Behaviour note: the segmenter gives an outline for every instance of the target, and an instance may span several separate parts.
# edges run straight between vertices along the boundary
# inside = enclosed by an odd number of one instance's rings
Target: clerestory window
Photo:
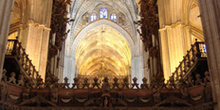
[[[108,16],[108,9],[107,8],[103,8],[101,9],[100,10],[100,18],[107,18]]]
[[[117,22],[117,15],[115,14],[111,14],[110,19],[113,21]]]
[[[97,15],[95,14],[91,14],[90,17],[90,21],[94,21],[97,20]]]

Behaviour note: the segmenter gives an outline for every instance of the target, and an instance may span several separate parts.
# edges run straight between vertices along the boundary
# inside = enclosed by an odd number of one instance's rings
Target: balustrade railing
[[[25,107],[29,110],[39,110],[43,107],[42,109],[50,109],[59,110],[68,109],[64,107],[71,107],[67,110],[74,110],[79,108],[84,109],[87,107],[94,107],[91,109],[98,109],[99,106],[101,110],[102,108],[107,109],[107,107],[111,107],[112,109],[116,109],[116,107],[123,107],[123,109],[134,107],[135,110],[138,107],[142,107],[139,109],[154,110],[196,110],[194,109],[203,110],[214,110],[206,108],[212,108],[215,104],[212,99],[212,94],[210,82],[210,77],[209,72],[205,72],[205,77],[201,78],[198,74],[195,81],[190,81],[184,84],[179,84],[159,82],[154,77],[149,85],[147,82],[147,78],[142,78],[142,83],[137,83],[138,78],[133,78],[132,82],[128,83],[128,78],[124,78],[122,82],[118,82],[118,78],[115,76],[113,83],[110,83],[108,78],[106,76],[101,83],[97,81],[101,80],[97,77],[93,78],[93,82],[88,82],[87,78],[84,79],[84,82],[77,82],[82,78],[74,78],[74,83],[68,83],[68,77],[64,78],[64,83],[58,83],[58,79],[52,80],[48,77],[46,82],[38,82],[37,86],[32,88],[29,86],[21,86],[24,85],[20,80],[16,81],[14,77],[14,73],[11,73],[11,77],[7,78],[4,75],[7,71],[5,69],[3,72],[3,78],[1,83],[0,81],[0,91],[2,91],[2,94],[0,94],[0,99],[4,99],[6,100],[0,101],[0,105],[8,104],[20,107]],[[1,86],[1,84],[7,86],[5,87]],[[22,108],[18,110],[25,110]],[[6,81],[5,79],[10,79]]]
[[[182,61],[181,61],[179,65],[176,69],[174,73],[173,72],[170,80],[174,80],[172,81],[177,82],[182,79],[185,79],[189,73],[193,68],[194,64],[195,66],[196,61],[198,61],[200,59],[206,59],[207,57],[207,55],[206,46],[204,42],[195,42],[195,44],[190,46],[192,47],[191,48],[188,52],[187,50],[187,55],[184,56]]]
[[[8,42],[6,48],[6,56],[14,56],[17,60],[19,64],[19,65],[23,70],[23,72],[26,77],[30,78],[34,81],[35,81],[36,83],[35,78],[36,80],[39,75],[38,72],[35,68],[35,67],[32,63],[32,61],[28,58],[28,54],[26,53],[24,47],[23,49],[20,42],[17,41],[19,40],[8,40]]]

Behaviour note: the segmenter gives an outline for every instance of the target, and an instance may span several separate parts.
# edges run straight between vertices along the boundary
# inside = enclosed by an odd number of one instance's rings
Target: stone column
[[[168,45],[166,33],[166,30],[160,30],[160,38],[161,52],[162,56],[161,54],[162,59],[161,57],[162,62],[163,66],[162,64],[164,74],[164,78],[167,79],[169,79],[170,73],[171,73],[169,59]]]
[[[14,0],[0,0],[0,82],[2,77],[2,72],[4,63],[5,55],[5,50],[6,48],[8,35],[10,23],[12,11],[13,8]]]
[[[76,75],[75,70],[75,58],[71,56],[65,55],[64,60],[64,67],[65,67],[64,71],[63,78],[67,77],[69,80],[68,81],[69,83],[73,83],[73,77],[74,79]],[[63,82],[63,79],[59,79],[62,80]]]
[[[220,5],[220,1],[218,0],[199,0],[199,4],[201,16],[203,27],[204,36],[206,45],[207,45],[208,58],[209,72],[211,73],[212,83],[212,89],[214,102],[217,102],[217,105],[215,106],[215,110],[220,110],[220,69],[220,46]]]
[[[183,60],[183,56],[185,56],[187,52],[190,48],[191,42],[190,35],[190,31],[189,26],[186,26],[180,23],[175,23],[177,24],[167,25],[166,27],[159,29],[160,35],[161,50],[163,66],[164,76],[166,80],[168,80],[170,75],[175,71],[176,67],[178,67],[179,63],[179,62]]]
[[[148,62],[149,56],[149,51],[146,52],[143,48],[143,73],[144,75],[142,76],[147,78],[147,83],[151,82],[150,81],[150,75],[151,71],[150,73],[150,68],[148,64],[149,64],[149,60]],[[142,81],[143,78],[139,79],[138,80]]]
[[[22,43],[22,47],[25,48],[26,52],[29,56],[29,57],[32,61],[32,62],[36,69],[44,80],[45,78],[46,68],[47,62],[48,48],[49,40],[50,26],[52,10],[52,0],[25,0],[23,1],[22,2],[23,6],[22,11],[23,15],[22,16],[20,33],[19,37],[19,41]]]
[[[64,63],[65,49],[65,45],[66,44],[62,45],[62,49],[59,53],[59,64],[56,72],[57,76],[59,79],[59,83],[63,83],[64,76],[63,78],[64,72]],[[71,80],[73,79],[68,79]]]
[[[136,56],[138,57],[133,57],[131,60],[131,81],[135,76],[138,80],[137,83],[142,84],[142,79],[144,75],[143,72],[143,56]]]
[[[50,28],[45,27],[44,25],[40,25],[40,24],[33,22],[35,21],[30,20],[29,22],[28,20],[27,26],[21,28],[20,37],[19,35],[19,40],[22,44],[22,47],[25,48],[26,52],[29,56],[29,57],[32,61],[32,62],[36,69],[42,77],[44,79],[45,76],[46,66],[48,52],[48,48],[49,38]]]
[[[182,1],[184,0],[158,0],[158,7],[160,28],[159,30],[160,34],[160,38],[161,54],[163,66],[164,76],[167,81],[171,75],[179,64],[179,62],[183,60],[183,56],[186,55],[187,51],[188,50],[189,50],[191,45],[191,41],[190,26],[183,23],[182,14]]]

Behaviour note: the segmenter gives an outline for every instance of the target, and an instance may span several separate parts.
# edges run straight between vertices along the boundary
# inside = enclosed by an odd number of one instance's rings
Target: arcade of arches
[[[188,107],[191,109],[198,109],[197,104],[201,102],[208,109],[220,110],[220,83],[219,70],[220,64],[219,49],[220,43],[219,39],[220,35],[220,1],[218,0],[110,0],[0,0],[0,109],[3,104],[5,108],[22,107],[26,108],[36,106],[40,107],[44,106],[49,107],[66,107],[65,105],[77,107],[87,106],[94,107],[148,107],[157,107],[154,109],[160,109],[164,106],[174,107]],[[195,101],[191,90],[201,86],[205,90],[198,95],[204,98]],[[161,92],[163,88],[172,90],[179,89],[178,95],[169,97],[168,98]],[[177,100],[182,103],[176,103],[173,105],[172,100]],[[32,104],[37,100],[41,103]],[[69,100],[69,94],[74,95]],[[45,94],[51,94],[53,95],[46,97]],[[40,91],[45,88],[44,93]],[[156,26],[159,29],[153,30]],[[75,94],[79,93],[79,98]],[[18,92],[14,91],[17,87]]]

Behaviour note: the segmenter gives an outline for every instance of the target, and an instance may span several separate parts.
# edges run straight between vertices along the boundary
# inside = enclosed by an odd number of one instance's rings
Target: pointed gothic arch
[[[116,30],[122,34],[122,36],[124,36],[129,45],[129,46],[131,50],[131,55],[132,57],[135,56],[135,46],[134,41],[127,31],[126,31],[121,27],[117,24],[111,21],[104,19],[100,19],[102,20],[95,21],[95,22],[90,24],[80,31],[76,36],[72,45],[73,49],[72,54],[74,58],[75,56],[75,54],[80,41],[81,41],[86,34],[92,29],[102,25],[108,26]]]
[[[136,45],[135,42],[135,41],[129,33],[116,23],[106,19],[103,19],[95,21],[94,22],[88,25],[77,34],[72,44],[71,45],[72,50],[71,51],[70,58],[71,56],[71,62],[73,63],[68,63],[69,69],[71,69],[72,73],[64,72],[64,76],[68,76],[71,79],[73,79],[76,75],[77,74],[72,72],[76,71],[75,64],[76,58],[75,60],[77,48],[80,42],[88,32],[89,32],[93,29],[97,27],[102,26],[102,25],[107,26],[114,29],[118,32],[124,37],[128,44],[130,49],[131,55],[131,65],[130,69],[131,69],[130,77],[142,77],[143,73],[142,69],[139,69],[143,67],[143,63],[141,62],[142,60],[142,56],[139,55],[139,53],[137,53],[137,50],[141,50],[141,47]],[[142,80],[138,81],[141,82],[141,81]]]

